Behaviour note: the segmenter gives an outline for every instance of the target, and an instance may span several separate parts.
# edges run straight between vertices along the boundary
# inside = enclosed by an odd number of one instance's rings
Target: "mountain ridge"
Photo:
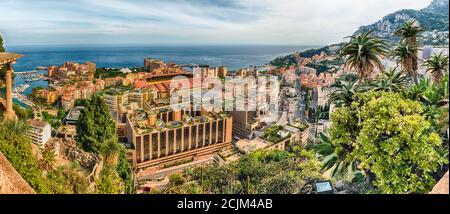
[[[449,23],[449,0],[433,0],[428,7],[419,10],[405,9],[394,12],[385,16],[380,20],[372,24],[360,27],[353,35],[372,30],[374,35],[378,36],[392,43],[396,43],[400,40],[397,36],[393,35],[393,31],[399,27],[405,22],[409,20],[415,20],[426,30],[422,34],[422,38],[419,38],[419,42],[424,45],[443,45],[448,43],[449,29],[448,25]]]
[[[372,31],[373,34],[382,38],[393,44],[397,43],[401,39],[393,34],[393,31],[409,20],[414,19],[426,30],[419,39],[420,45],[444,46],[448,46],[449,40],[449,0],[434,0],[426,7],[419,10],[407,9],[403,9],[387,15],[380,20],[372,24],[359,27],[357,31],[352,35],[356,35],[362,32]],[[296,60],[299,56],[304,57],[311,57],[322,52],[328,55],[334,54],[337,49],[342,43],[340,44],[335,44],[316,49],[312,49],[302,52],[279,57],[271,61],[270,64],[279,67],[287,67],[296,64]]]

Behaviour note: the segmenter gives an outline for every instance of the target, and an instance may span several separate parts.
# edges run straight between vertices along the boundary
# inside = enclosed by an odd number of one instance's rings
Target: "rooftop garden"
[[[261,137],[261,139],[265,140],[273,144],[275,144],[284,140],[290,137],[290,132],[288,135],[284,136],[282,136],[283,126],[275,125],[264,130],[264,134]]]

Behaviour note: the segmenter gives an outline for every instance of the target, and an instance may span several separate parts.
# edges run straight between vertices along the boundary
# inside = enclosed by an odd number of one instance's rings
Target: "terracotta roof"
[[[23,55],[12,53],[2,53],[4,52],[0,53],[0,66],[6,64],[13,62],[17,61],[15,60],[22,57]]]
[[[149,86],[146,80],[141,78],[140,79],[136,79],[134,83],[134,87],[137,88],[145,88],[149,87]]]
[[[159,92],[168,92],[171,88],[171,83],[175,85],[176,85],[176,89],[188,89],[193,87],[193,79],[191,78],[187,79],[179,80],[170,80],[162,82],[157,83],[153,83],[149,85],[150,87],[151,88]]]

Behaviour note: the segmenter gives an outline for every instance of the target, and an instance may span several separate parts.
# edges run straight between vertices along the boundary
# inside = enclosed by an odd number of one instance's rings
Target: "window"
[[[184,151],[189,150],[189,146],[190,134],[189,136],[190,132],[190,127],[184,127]]]
[[[160,149],[161,147],[160,157],[165,157],[166,155],[167,148],[166,144],[167,140],[166,132],[161,132],[160,135]]]
[[[198,125],[195,125],[191,127],[191,149],[197,148],[196,147],[196,145],[198,144],[197,137],[198,133],[197,130],[198,132],[197,128],[198,130]]]
[[[152,159],[153,159],[157,158],[158,152],[158,133],[153,133],[151,134],[152,138]]]
[[[141,154],[142,149],[141,142],[141,137],[139,136],[137,136],[135,140],[136,140],[136,153],[137,161],[140,162],[141,162],[141,157],[142,159]]]
[[[176,130],[176,152],[178,153],[182,151],[181,149],[183,141],[182,143],[182,129],[180,128]]]
[[[144,161],[146,161],[150,160],[150,138],[149,134],[145,135],[144,136],[143,144],[144,154]]]

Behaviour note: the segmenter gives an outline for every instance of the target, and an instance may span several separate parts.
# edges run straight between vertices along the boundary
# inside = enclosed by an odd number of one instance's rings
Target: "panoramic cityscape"
[[[430,194],[448,194],[449,134],[448,102],[449,96],[449,0],[343,1],[340,6],[333,1],[280,1],[206,1],[151,1],[151,6],[139,1],[75,1],[71,3],[44,1],[31,5],[29,0],[1,1],[0,8],[8,8],[0,18],[0,194]],[[38,13],[32,11],[54,2],[54,8],[44,8]],[[316,7],[323,7],[319,15],[310,11]],[[347,13],[344,8],[352,5],[354,10]]]

